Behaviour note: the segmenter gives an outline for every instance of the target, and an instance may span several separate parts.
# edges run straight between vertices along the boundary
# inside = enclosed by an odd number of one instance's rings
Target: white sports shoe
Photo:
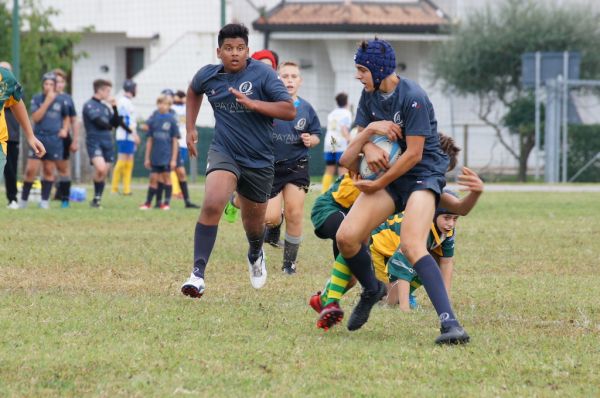
[[[19,199],[19,201],[18,205],[20,209],[22,209],[27,208],[28,202],[28,201],[21,199]]]
[[[7,208],[10,209],[15,210],[20,208],[18,203],[16,202],[18,201],[12,201],[8,204]]]
[[[205,288],[205,284],[204,279],[196,276],[192,273],[187,281],[183,284],[181,288],[181,292],[185,295],[194,298],[199,298],[203,295]]]
[[[45,200],[41,200],[39,204],[39,207],[42,209],[46,209],[44,210],[50,209],[49,201]]]
[[[265,285],[267,277],[267,272],[265,259],[266,257],[264,251],[262,251],[260,256],[253,264],[248,260],[249,273],[252,286],[256,289],[260,289]]]

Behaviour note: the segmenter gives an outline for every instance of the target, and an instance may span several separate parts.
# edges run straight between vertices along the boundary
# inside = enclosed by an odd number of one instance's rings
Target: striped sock
[[[327,291],[327,299],[325,302],[325,306],[339,301],[347,290],[352,277],[352,273],[348,267],[344,258],[339,254],[334,263],[329,283],[326,287]]]

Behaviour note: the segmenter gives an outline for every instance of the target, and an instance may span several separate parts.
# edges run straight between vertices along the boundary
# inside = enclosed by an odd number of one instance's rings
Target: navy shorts
[[[344,152],[324,152],[324,158],[326,165],[330,166],[339,164],[339,161],[343,153]]]
[[[287,184],[292,184],[307,192],[310,185],[308,158],[303,158],[292,162],[280,163],[282,164],[275,163],[274,167],[275,171],[272,189],[271,190],[270,198],[277,196]]]
[[[178,154],[176,167],[178,168],[181,167],[185,167],[185,163],[188,159],[189,157],[187,148],[180,147],[179,150]]]
[[[250,200],[257,203],[264,203],[268,201],[273,182],[274,174],[274,168],[272,165],[264,168],[249,168],[241,166],[226,154],[210,149],[208,153],[206,175],[216,170],[226,170],[237,176],[237,192],[241,195]]]
[[[36,135],[35,137],[42,142],[46,150],[46,154],[40,160],[53,161],[58,161],[63,160],[63,155],[64,147],[63,140],[57,135]],[[32,159],[39,159],[31,148],[28,153],[28,157]]]
[[[86,145],[89,158],[91,162],[93,158],[98,157],[103,157],[107,163],[114,163],[114,145],[111,136],[107,134],[106,136],[96,137],[98,136],[88,136],[86,139]]]
[[[71,135],[69,134],[66,138],[62,138],[63,144],[63,160],[69,160],[71,151],[70,152],[70,147],[73,141]]]
[[[169,165],[151,165],[151,173],[161,173],[170,172],[171,170]]]
[[[436,195],[436,208],[446,183],[445,177],[442,175],[436,175],[424,177],[412,176],[403,175],[394,181],[385,188],[394,201],[395,205],[395,211],[400,212],[404,210],[407,204],[409,198],[412,192],[420,190],[430,190]]]

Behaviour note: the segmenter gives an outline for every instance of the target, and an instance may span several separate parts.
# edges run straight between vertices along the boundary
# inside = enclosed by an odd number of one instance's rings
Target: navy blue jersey
[[[77,113],[75,107],[74,102],[70,94],[64,93],[62,93],[58,95],[64,103],[67,108],[67,114],[69,117],[73,117],[77,116]]]
[[[365,128],[370,122],[384,120],[393,121],[402,128],[403,136],[421,136],[425,137],[422,160],[404,175],[425,177],[434,174],[445,174],[449,164],[449,158],[442,150],[440,146],[436,120],[433,107],[425,91],[416,83],[402,77],[393,94],[386,98],[378,91],[370,93],[363,90],[358,106],[355,124]],[[406,142],[404,138],[398,141],[402,150],[406,150]]]
[[[308,148],[302,143],[301,134],[306,133],[320,135],[321,131],[320,122],[314,109],[306,100],[299,97],[294,103],[297,111],[296,118],[292,121],[287,121],[275,119],[273,126],[273,138],[275,158],[275,162],[295,161],[308,156]]]
[[[273,119],[248,109],[237,102],[235,96],[228,91],[231,86],[252,99],[271,102],[291,101],[291,97],[273,69],[259,61],[248,59],[246,68],[238,73],[225,73],[222,65],[208,65],[199,70],[194,77],[190,86],[197,95],[205,94],[214,111],[215,121],[215,134],[210,148],[215,151],[224,153],[245,167],[254,168],[259,168],[271,166],[274,162],[272,137],[273,127]]]
[[[112,114],[110,108],[99,100],[94,98],[92,98],[86,102],[83,107],[83,121],[87,136],[100,136],[110,134],[112,130],[111,122]]]
[[[172,155],[173,139],[178,138],[178,130],[177,121],[172,113],[160,114],[162,113],[155,112],[147,121],[148,128],[147,137],[153,139],[152,146],[152,151],[150,155],[150,161],[152,166],[164,166],[169,165]]]
[[[59,94],[58,94],[54,100],[47,109],[44,115],[40,121],[34,124],[34,133],[37,135],[42,135],[46,136],[57,135],[63,126],[63,121],[66,116],[68,116],[68,111],[67,106]],[[45,94],[39,93],[32,98],[30,105],[30,112],[33,113],[39,109],[45,100]]]

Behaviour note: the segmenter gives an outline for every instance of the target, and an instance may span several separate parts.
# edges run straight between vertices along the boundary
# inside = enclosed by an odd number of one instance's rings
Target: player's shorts
[[[308,158],[303,158],[292,162],[275,163],[274,168],[275,172],[274,176],[273,185],[271,191],[270,198],[277,196],[287,184],[291,184],[303,189],[307,194],[310,184],[309,169]]]
[[[107,163],[114,163],[114,145],[112,139],[110,135],[106,134],[106,136],[88,136],[86,139],[86,145],[89,158],[91,163],[93,158],[99,157],[103,157]]]
[[[171,165],[151,165],[151,173],[167,173],[171,171],[170,166]]]
[[[181,167],[185,167],[185,163],[189,158],[188,150],[187,148],[179,147],[179,151],[178,154],[176,167],[178,168]]]
[[[404,255],[399,252],[395,252],[387,262],[387,276],[390,282],[394,282],[398,280],[403,280],[409,282],[411,287],[410,289],[411,293],[416,289],[422,285],[422,283],[412,265]]]
[[[117,145],[117,151],[120,155],[121,154],[131,155],[135,153],[135,142],[128,140],[118,140],[116,141]]]
[[[324,158],[326,165],[330,166],[339,164],[339,161],[343,153],[344,152],[324,152]]]
[[[389,282],[388,274],[386,268],[386,264],[388,261],[390,259],[379,252],[373,249],[371,244],[370,251],[372,260],[376,278],[381,281],[385,283]]]
[[[35,137],[43,144],[46,150],[46,154],[40,160],[53,161],[58,161],[63,159],[63,153],[64,147],[63,140],[57,135],[36,135]],[[39,159],[31,148],[28,153],[28,157],[32,159]]]
[[[264,203],[268,201],[273,182],[274,174],[274,169],[272,165],[264,168],[249,168],[241,166],[226,154],[209,149],[207,160],[207,166],[206,175],[216,170],[224,170],[233,173],[237,179],[237,192],[241,195],[250,200],[257,203]]]
[[[73,141],[71,136],[69,133],[66,138],[62,138],[63,144],[63,155],[62,160],[69,160],[71,152],[70,149],[71,145]]]
[[[437,175],[425,177],[420,177],[408,175],[403,175],[391,183],[385,188],[395,203],[395,213],[403,211],[412,192],[420,190],[430,190],[435,194],[436,208],[446,182],[444,175]]]
[[[316,231],[324,224],[328,217],[335,213],[340,212],[344,214],[344,215],[348,213],[349,209],[344,208],[335,201],[330,194],[326,193],[319,196],[315,201],[312,208],[311,213],[311,219],[313,226],[315,230],[315,234],[321,238],[326,239],[325,237],[321,237]]]

